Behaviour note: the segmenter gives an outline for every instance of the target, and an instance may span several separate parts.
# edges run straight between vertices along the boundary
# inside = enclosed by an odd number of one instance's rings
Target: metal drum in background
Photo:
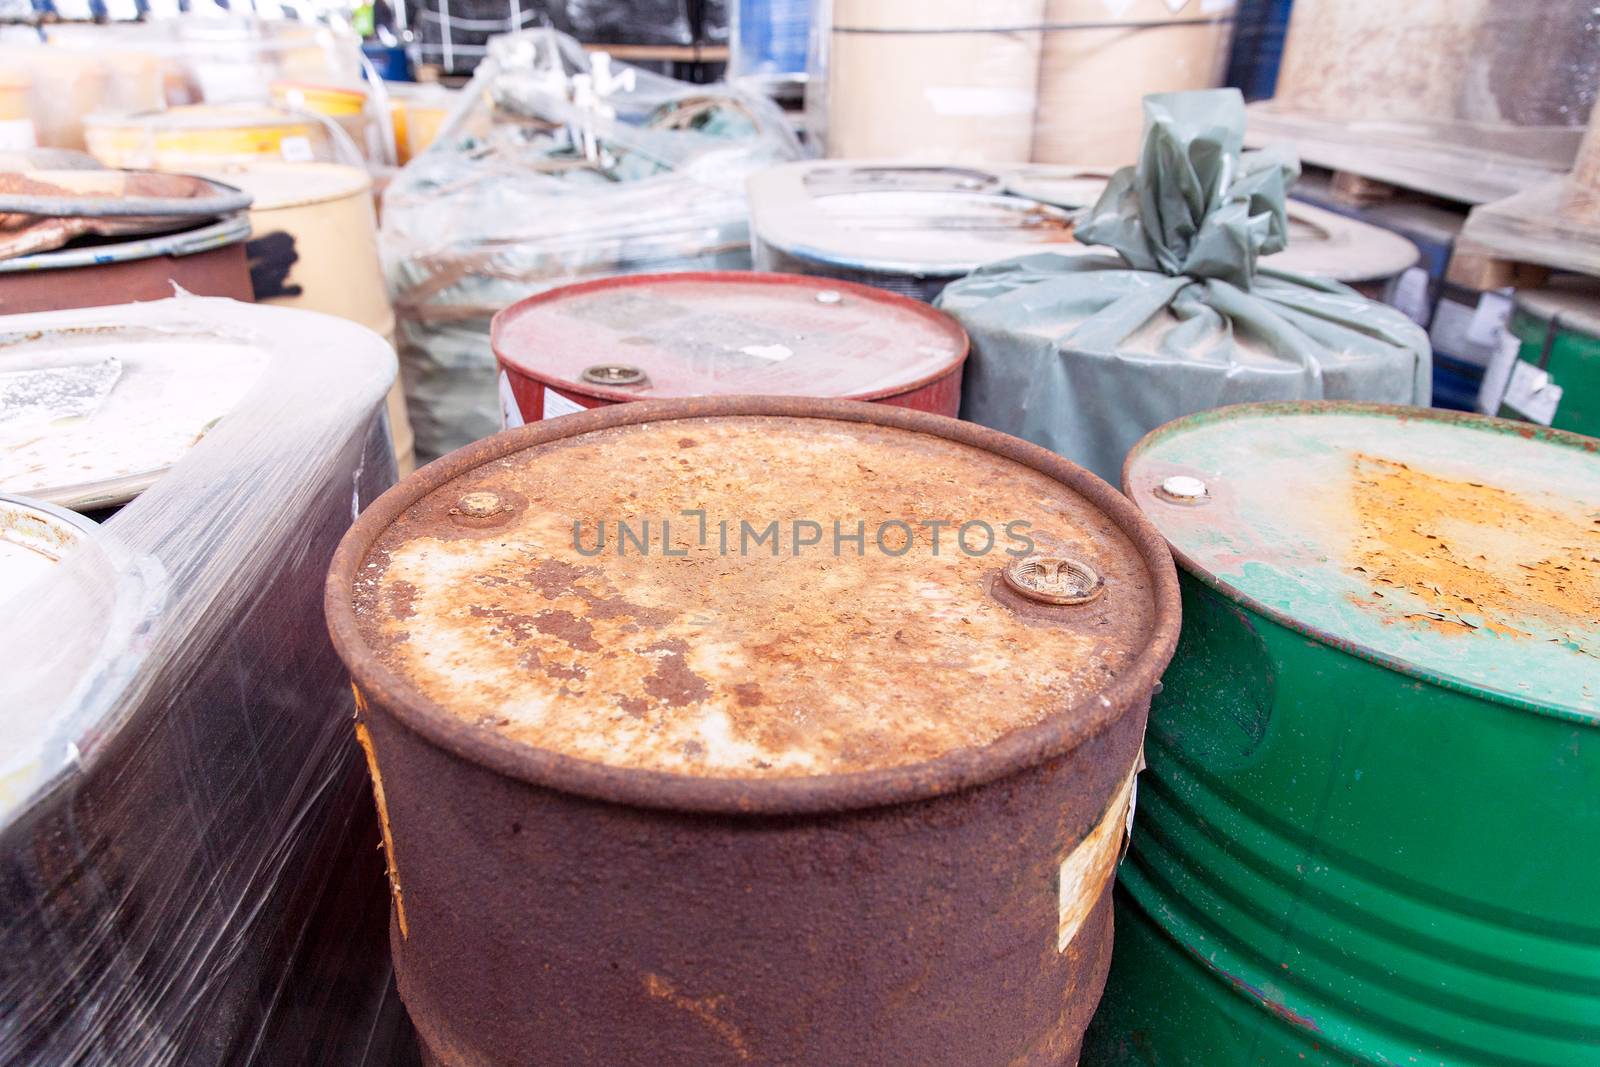
[[[391,942],[401,994],[435,1063],[452,1067],[541,1063],[836,1064],[931,1067],[1073,1064],[1110,956],[1110,886],[1127,819],[1149,695],[1177,637],[1177,585],[1161,538],[1112,487],[1052,454],[967,423],[883,405],[817,399],[732,397],[625,404],[499,434],[423,468],[366,510],[341,545],[326,586],[329,627],[361,695],[356,731],[369,757],[392,880]],[[590,553],[596,522],[649,520],[646,551]],[[719,529],[771,522],[773,543],[721,551]],[[996,523],[992,553],[976,528],[949,524],[937,555],[925,524],[933,519]],[[810,524],[851,537],[862,522],[863,550],[812,541]]]
[[[734,394],[812,396],[867,400],[954,416],[960,401],[961,371],[969,349],[965,331],[948,315],[906,298],[865,286],[794,275],[741,272],[687,272],[610,278],[561,287],[524,300],[495,316],[490,338],[499,362],[503,425],[515,426],[588,408],[642,399]]]
[[[748,180],[754,262],[759,268],[847,279],[932,302],[946,285],[985,264],[1043,252],[1087,255],[1095,250],[1077,242],[1072,232],[1076,214],[1098,201],[1111,172],[1095,168],[1021,164],[961,167],[837,161],[786,164],[759,172]],[[1390,231],[1293,199],[1287,205],[1290,227],[1289,248],[1259,261],[1263,266],[1340,281],[1373,298],[1383,298],[1396,278],[1420,258],[1411,241]]]
[[[1126,460],[1124,490],[1169,539],[1180,564],[1185,628],[1152,713],[1133,844],[1119,874],[1116,961],[1084,1057],[1095,1064],[1253,1064],[1275,1066],[1426,1063],[1560,1067],[1593,1062],[1600,1039],[1600,915],[1595,894],[1600,831],[1600,441],[1525,424],[1426,409],[1340,404],[1263,404],[1221,409],[1175,421],[1147,436]]]
[[[1600,284],[1591,279],[1574,277],[1555,281],[1545,288],[1518,290],[1510,330],[1521,343],[1518,359],[1548,376],[1547,383],[1561,390],[1549,413],[1519,410],[1518,403],[1531,406],[1523,389],[1502,397],[1500,414],[1533,418],[1555,427],[1600,438]],[[1543,384],[1547,379],[1531,374],[1533,380]]]
[[[247,301],[253,298],[244,244],[250,233],[250,222],[242,212],[183,231],[67,248],[0,260],[0,315],[170,298],[176,287],[191,295],[227,297]]]
[[[946,285],[986,263],[1041,252],[1083,253],[1089,250],[1073,239],[1073,211],[1008,191],[1003,173],[992,168],[925,166],[876,162],[810,162],[783,164],[754,173],[747,181],[753,258],[758,269],[824,276],[863,283],[930,303]]]

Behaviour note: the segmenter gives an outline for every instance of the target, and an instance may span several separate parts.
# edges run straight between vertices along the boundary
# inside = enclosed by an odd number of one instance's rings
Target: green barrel
[[[1434,410],[1345,404],[1254,404],[1183,418],[1150,433],[1127,458],[1124,488],[1171,542],[1182,572],[1184,624],[1179,646],[1151,712],[1132,845],[1119,871],[1114,964],[1081,1063],[1211,1067],[1354,1064],[1576,1067],[1600,1062],[1600,441],[1527,424]]]
[[[1600,285],[1588,278],[1569,278],[1545,288],[1518,291],[1510,328],[1521,345],[1517,358],[1545,369],[1562,392],[1551,426],[1593,436],[1600,436]],[[1510,416],[1522,414],[1503,405],[1499,414]]]

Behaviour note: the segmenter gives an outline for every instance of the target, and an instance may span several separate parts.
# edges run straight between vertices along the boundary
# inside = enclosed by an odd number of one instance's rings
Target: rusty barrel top
[[[361,688],[438,743],[517,775],[602,795],[721,808],[831,807],[829,782],[851,779],[851,800],[903,798],[981,781],[1081,743],[1149,691],[1176,638],[1176,588],[1159,535],[1111,488],[1059,457],[977,426],[878,405],[782,398],[721,398],[622,405],[505,433],[430,466],[385,495],[346,537],[328,584],[329,625]],[[1019,596],[1001,574],[1027,554],[1087,561],[1104,579],[1101,595],[1066,607]]]
[[[1594,721],[1600,712],[1600,441],[1529,424],[1422,409],[1351,404],[1251,404],[1183,418],[1150,434],[1127,458],[1124,481],[1130,495],[1169,539],[1180,561],[1198,576],[1278,621],[1396,669],[1512,703]]]
[[[831,396],[870,400],[906,393],[959,370],[967,355],[967,334],[952,318],[919,302],[874,288],[832,280],[773,273],[735,272],[689,272],[609,278],[561,287],[524,300],[495,316],[491,338],[496,353],[506,365],[539,381],[609,400],[736,394]],[[644,378],[627,385],[610,385],[585,370],[615,365],[643,372]]]

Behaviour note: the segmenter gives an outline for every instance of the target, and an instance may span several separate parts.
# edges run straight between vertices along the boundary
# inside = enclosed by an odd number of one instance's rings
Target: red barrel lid
[[[825,278],[756,272],[688,272],[615,277],[553,289],[512,306],[495,317],[491,337],[496,356],[511,370],[576,393],[612,400],[732,394],[815,396],[869,400],[903,393],[952,373],[967,356],[967,333],[948,315],[910,299],[874,288]]]

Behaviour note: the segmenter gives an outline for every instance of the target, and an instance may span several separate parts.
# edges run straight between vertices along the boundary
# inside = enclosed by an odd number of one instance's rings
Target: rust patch
[[[1573,514],[1544,507],[1521,494],[1483,484],[1441,477],[1393,460],[1358,453],[1353,457],[1352,500],[1358,526],[1353,548],[1355,564],[1375,585],[1411,593],[1432,610],[1404,617],[1449,634],[1483,627],[1503,636],[1527,636],[1516,620],[1539,620],[1555,629],[1578,633],[1590,627],[1600,602],[1600,520],[1581,525]],[[1372,603],[1384,600],[1384,588],[1379,588]]]
[[[552,441],[493,461],[442,485],[398,517],[367,553],[352,605],[369,646],[388,666],[452,713],[520,742],[599,763],[718,777],[771,777],[842,773],[922,762],[958,749],[983,747],[1010,732],[1091,703],[1141,653],[1155,625],[1152,580],[1138,552],[1116,523],[1057,480],[1010,459],[935,436],[880,426],[772,415],[696,419],[694,463],[681,467],[683,422],[621,426]],[[1106,578],[1106,593],[1092,604],[1069,607],[1007,604],[992,592],[1008,521],[1027,522],[1028,549],[1091,560]],[[529,500],[509,524],[468,537],[439,507],[471,489]],[[958,535],[969,519],[988,523],[998,535],[991,554],[966,554]],[[742,519],[758,534],[775,522],[776,538],[739,550]],[[648,552],[615,536],[619,519],[638,535],[649,522]],[[414,616],[398,618],[387,590],[399,582]],[[864,523],[866,543],[830,543],[835,519],[848,538]],[[821,525],[821,546],[803,546],[818,530],[795,533],[795,519]],[[602,551],[593,532],[608,524]],[[899,555],[910,527],[913,550]],[[988,540],[969,529],[966,545]]]
[[[396,862],[383,781],[369,730],[365,723],[358,720],[355,727],[356,738],[365,755],[373,787],[374,795],[379,817],[386,863],[386,871],[395,907],[397,924],[403,940],[409,937],[407,920],[401,883]],[[364,701],[353,685],[359,714],[364,714],[366,710]]]
[[[676,990],[666,979],[654,974],[646,974],[645,979],[646,990],[653,999],[662,1000],[688,1013],[712,1030],[731,1048],[741,1061],[750,1061],[751,1054],[744,1037],[737,1027],[722,1016],[731,1003],[731,998],[721,995],[695,998],[689,997]]]

